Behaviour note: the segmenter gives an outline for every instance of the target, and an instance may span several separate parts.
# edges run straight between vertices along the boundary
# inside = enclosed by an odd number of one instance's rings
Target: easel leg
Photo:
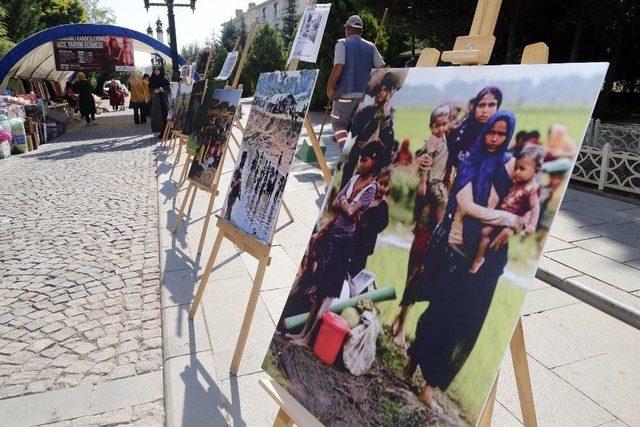
[[[210,275],[224,236],[223,230],[219,230],[215,243],[209,258],[204,272],[196,294],[189,311],[189,319],[193,320],[205,289]]]
[[[181,156],[182,148],[182,144],[179,144],[178,148],[177,149],[176,157],[174,161],[173,165],[169,179],[171,180],[176,167],[179,164]]]
[[[188,215],[190,215],[192,210],[197,191],[197,187],[194,186],[194,190],[192,194],[188,209]]]
[[[320,168],[324,178],[327,184],[330,184],[332,177],[332,175],[321,149],[319,141],[315,134],[315,132],[308,116],[304,121],[305,128],[307,131],[310,140]]]
[[[238,372],[245,346],[258,299],[266,268],[269,263],[269,258],[268,256],[261,259],[259,263],[245,314],[239,336],[234,353],[230,370],[235,376]]]
[[[187,177],[189,168],[190,168],[191,161],[193,157],[192,155],[188,153],[184,164],[182,170],[178,183],[174,197],[175,198],[181,189]]]
[[[209,204],[208,205],[202,230],[197,254],[201,254],[204,245],[205,237],[207,233],[208,227],[212,212],[217,191],[215,186],[210,196]]]
[[[512,357],[515,376],[524,425],[527,427],[533,427],[537,426],[537,419],[536,415],[532,389],[524,339],[522,323],[521,319],[519,319],[510,343],[510,349]]]
[[[478,427],[488,427],[491,425],[496,393],[498,380],[497,376],[493,386],[485,407],[482,413],[478,422]]]
[[[285,212],[289,218],[289,219],[292,223],[294,220],[294,216],[293,218],[291,211],[290,211],[283,198],[282,203],[282,205],[285,211]]]
[[[293,421],[284,410],[284,409],[281,408],[278,413],[274,422],[273,426],[276,427],[290,427],[294,425]]]
[[[172,233],[176,233],[184,214],[184,211],[188,201],[189,196],[194,186],[190,185],[188,188],[184,198],[177,216],[176,217],[172,230]]]

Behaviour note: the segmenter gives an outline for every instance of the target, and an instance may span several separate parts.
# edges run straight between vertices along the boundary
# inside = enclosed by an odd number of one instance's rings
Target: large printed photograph
[[[188,174],[189,179],[198,183],[207,188],[212,188],[215,181],[216,173],[227,147],[227,143],[232,130],[234,118],[236,114],[242,91],[241,89],[216,89],[206,97],[203,104],[194,120],[194,131],[191,135],[189,142],[196,153]]]
[[[486,402],[536,271],[543,244],[563,195],[607,68],[605,64],[583,64],[387,69],[373,70],[365,95],[356,112],[323,207],[294,282],[262,367],[324,425],[476,425]]]
[[[295,153],[303,123],[310,103],[319,70],[301,70],[297,71],[264,73],[260,75],[228,193],[223,208],[223,218],[241,230],[265,244],[270,244],[273,236],[288,175]]]

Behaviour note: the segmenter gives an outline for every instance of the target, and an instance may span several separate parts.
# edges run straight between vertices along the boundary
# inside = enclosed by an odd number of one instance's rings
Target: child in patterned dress
[[[535,231],[540,212],[540,188],[536,180],[536,176],[540,169],[542,158],[540,151],[534,147],[525,147],[516,157],[513,174],[513,185],[498,207],[499,210],[503,210],[526,218],[524,232],[527,236]],[[481,231],[482,235],[477,252],[469,271],[476,274],[483,264],[486,251],[492,244],[492,237],[494,230],[494,226],[484,226]],[[503,234],[507,238],[513,234],[513,229],[504,226],[497,235]]]

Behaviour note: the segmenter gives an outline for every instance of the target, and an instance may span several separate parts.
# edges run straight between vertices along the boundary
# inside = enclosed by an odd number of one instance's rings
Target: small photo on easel
[[[175,107],[173,111],[174,131],[182,131],[186,122],[187,116],[188,114],[191,95],[193,88],[193,84],[181,83],[179,89],[175,102]]]
[[[196,153],[188,174],[189,179],[199,184],[204,188],[212,188],[216,178],[217,169],[225,152],[242,91],[241,89],[215,89],[205,100],[199,113],[195,120],[195,130],[190,137],[189,141]]]
[[[456,426],[476,425],[493,387],[503,356],[512,336],[528,289],[532,285],[542,248],[561,201],[607,69],[607,63],[387,69],[373,70],[362,102],[358,105],[325,201],[274,334],[262,367],[281,387],[324,425],[423,425]]]
[[[301,71],[262,73],[259,78],[230,185],[223,208],[223,218],[242,231],[265,244],[270,245],[280,209],[282,198],[304,120],[306,116],[319,70],[301,70]]]

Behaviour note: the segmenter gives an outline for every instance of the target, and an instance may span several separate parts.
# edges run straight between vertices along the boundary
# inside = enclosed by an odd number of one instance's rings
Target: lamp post
[[[171,79],[175,81],[179,80],[179,75],[178,52],[175,27],[174,7],[190,7],[194,12],[196,0],[190,0],[189,3],[177,3],[173,0],[164,0],[164,2],[158,3],[152,3],[148,0],[144,0],[144,5],[148,12],[149,6],[156,6],[167,7],[168,15],[168,28],[170,43],[173,75]]]

